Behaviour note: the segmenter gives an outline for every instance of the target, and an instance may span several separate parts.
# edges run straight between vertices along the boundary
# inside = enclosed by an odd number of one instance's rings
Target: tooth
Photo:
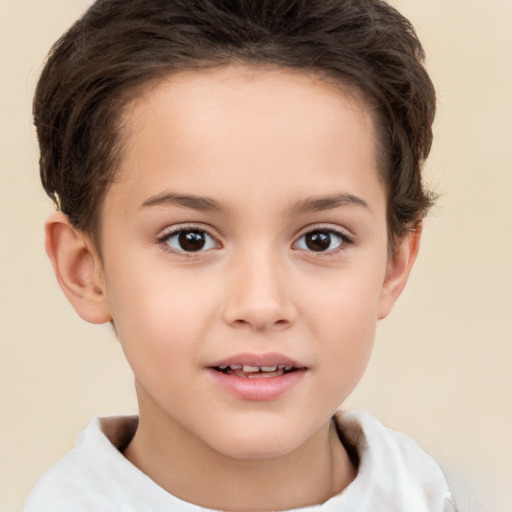
[[[268,366],[266,367],[261,367],[261,370],[267,372],[273,372],[277,370],[277,366]]]
[[[285,365],[278,365],[278,369],[280,370],[284,370],[285,369]]]
[[[228,366],[231,368],[229,369],[234,370],[238,370],[242,369],[242,365],[234,364]]]
[[[218,367],[220,370],[224,370],[228,368],[228,365],[222,365]]]
[[[247,365],[243,365],[243,371],[246,372],[252,373],[259,372],[261,368],[252,366]]]
[[[284,370],[288,371],[293,369],[293,366],[288,366],[288,365],[284,367]]]

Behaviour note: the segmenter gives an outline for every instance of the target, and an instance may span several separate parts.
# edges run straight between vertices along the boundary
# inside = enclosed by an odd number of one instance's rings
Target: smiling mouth
[[[226,365],[214,366],[213,369],[226,375],[231,375],[250,379],[253,378],[264,378],[277,377],[300,370],[302,368],[295,367],[291,365],[258,366],[255,366],[236,364]]]

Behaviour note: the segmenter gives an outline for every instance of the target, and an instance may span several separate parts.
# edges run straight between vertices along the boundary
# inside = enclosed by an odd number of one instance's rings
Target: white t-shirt
[[[47,472],[33,489],[25,505],[24,512],[197,512],[211,510],[178,499],[159,486],[124,457],[120,450],[127,446],[136,429],[137,417],[94,418],[87,428],[78,437],[76,447]],[[434,460],[422,451],[416,443],[408,437],[385,427],[370,414],[358,411],[339,412],[335,418],[344,443],[356,451],[359,457],[359,465],[356,479],[338,495],[319,505],[298,509],[303,512],[456,512],[448,485],[441,470]]]

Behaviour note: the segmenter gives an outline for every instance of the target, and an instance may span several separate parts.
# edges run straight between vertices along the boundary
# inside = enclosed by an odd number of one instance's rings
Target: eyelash
[[[186,258],[196,257],[207,250],[213,249],[213,247],[204,250],[202,248],[196,251],[188,251],[181,249],[175,249],[169,245],[169,241],[174,237],[184,233],[199,233],[206,234],[209,239],[219,248],[220,244],[217,240],[216,237],[209,233],[209,231],[202,226],[192,224],[190,225],[183,225],[165,232],[157,238],[158,242],[166,252],[168,252],[179,255]]]
[[[216,237],[210,234],[208,230],[201,226],[192,224],[180,226],[165,232],[157,238],[158,243],[162,246],[165,251],[182,256],[187,258],[196,257],[200,254],[221,246]],[[298,249],[315,255],[321,257],[326,257],[333,256],[345,250],[347,246],[355,244],[353,238],[344,231],[321,225],[316,226],[309,226],[297,239],[292,245],[292,249],[305,237],[316,232],[332,235],[330,242],[332,244],[332,237],[337,238],[340,242],[338,246],[333,249],[316,251],[305,249]],[[172,238],[184,233],[193,233],[193,232],[205,234],[216,246],[205,249],[201,248],[195,251],[187,251],[183,249],[172,248],[168,243]]]
[[[339,240],[339,244],[336,248],[323,251],[318,251],[303,249],[306,252],[313,254],[318,257],[328,257],[337,255],[347,249],[347,246],[354,245],[354,239],[343,230],[330,227],[323,225],[316,225],[312,226],[308,226],[307,230],[302,232],[302,234],[298,237],[296,242],[292,245],[295,246],[305,237],[314,233],[326,233],[333,236]],[[330,242],[332,244],[332,237]]]

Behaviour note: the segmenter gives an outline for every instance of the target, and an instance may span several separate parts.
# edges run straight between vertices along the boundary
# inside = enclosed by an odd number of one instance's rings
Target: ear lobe
[[[383,285],[379,304],[378,315],[379,320],[385,318],[391,311],[396,301],[402,292],[407,282],[409,275],[419,251],[422,228],[422,224],[420,222],[416,227],[407,234],[399,243],[389,261],[385,280]]]
[[[52,264],[58,283],[66,296],[78,314],[86,321],[97,324],[109,322],[111,318],[106,298],[101,260],[91,244],[87,244],[69,222],[68,217],[59,211],[50,217],[45,225],[46,237],[45,246],[47,254]]]

